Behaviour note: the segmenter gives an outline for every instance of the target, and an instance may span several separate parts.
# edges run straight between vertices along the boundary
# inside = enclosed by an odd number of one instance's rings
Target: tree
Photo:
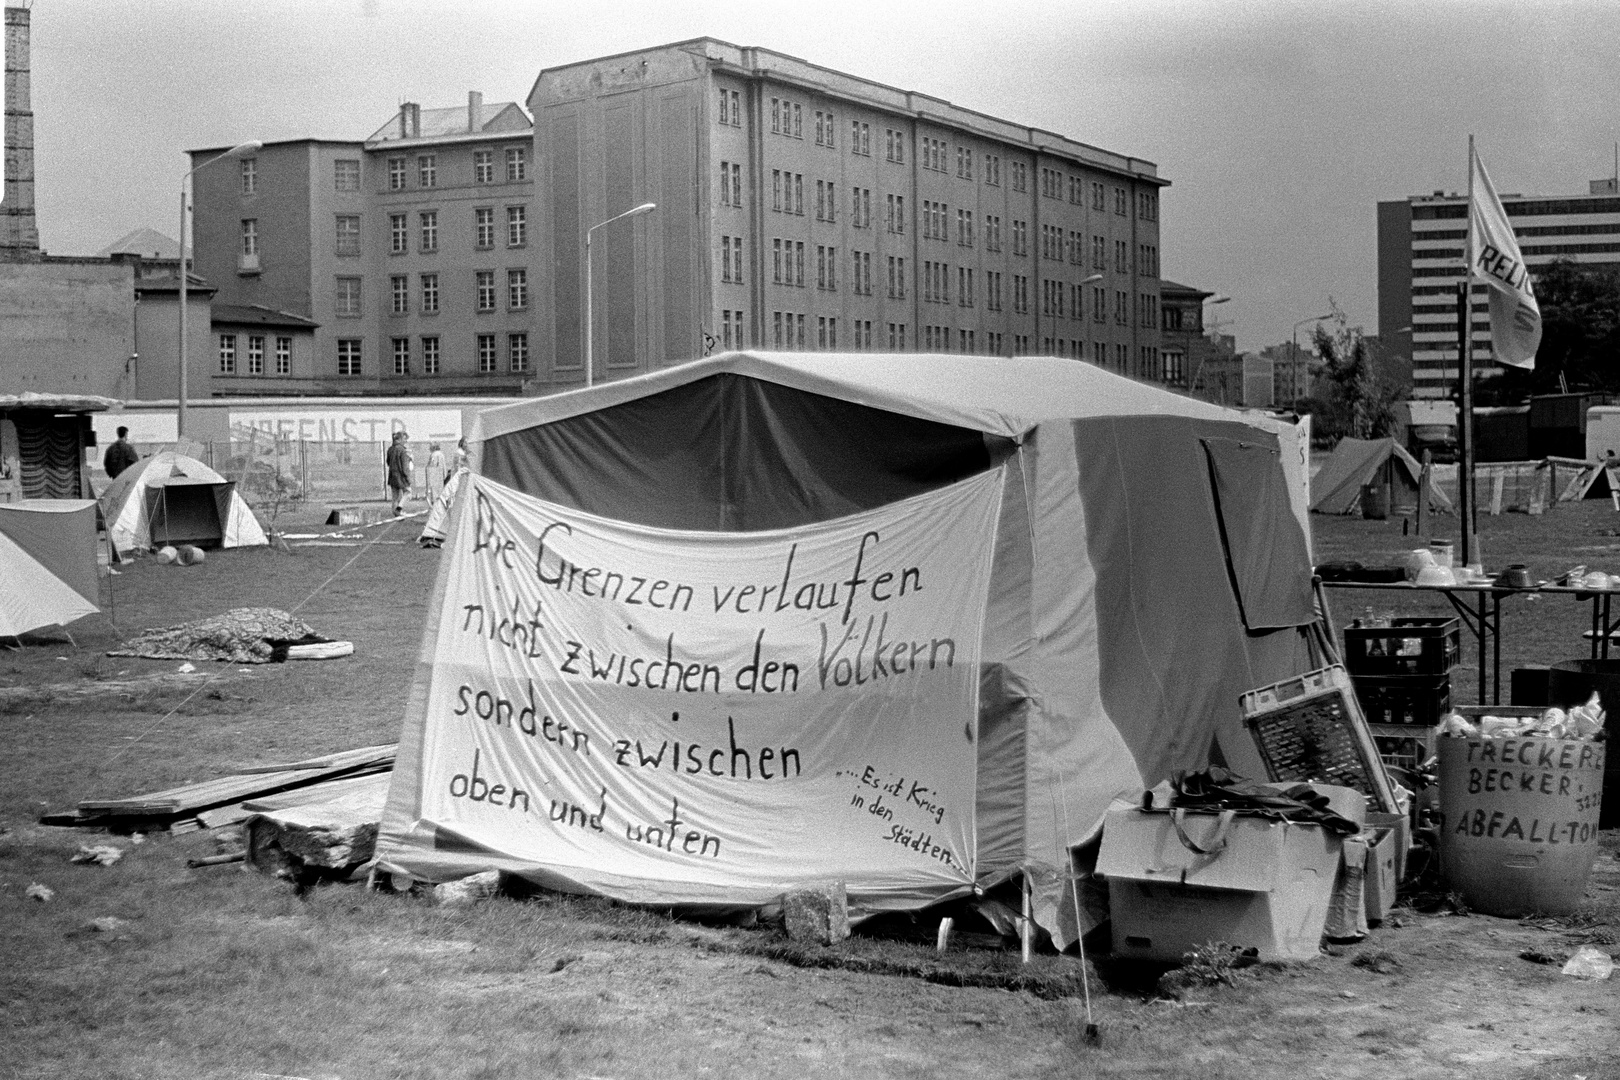
[[[1319,324],[1314,331],[1313,344],[1322,363],[1323,385],[1312,400],[1313,428],[1334,437],[1379,438],[1389,435],[1395,426],[1394,405],[1401,395],[1399,387],[1383,386],[1369,345],[1359,327],[1349,327],[1344,312],[1330,298],[1332,331]]]
[[[1479,382],[1481,403],[1518,403],[1535,394],[1581,391],[1620,391],[1620,267],[1580,265],[1562,257],[1535,274],[1534,288],[1543,319],[1543,334],[1533,371],[1503,365],[1499,377]]]

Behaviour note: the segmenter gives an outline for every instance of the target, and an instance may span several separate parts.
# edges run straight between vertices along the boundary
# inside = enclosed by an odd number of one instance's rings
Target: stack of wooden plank
[[[41,824],[101,828],[117,832],[167,830],[177,832],[218,827],[244,821],[256,811],[245,804],[299,792],[336,781],[349,781],[391,772],[398,744],[388,744],[340,752],[303,761],[245,767],[234,774],[194,784],[118,799],[89,799],[80,802],[73,813],[44,815]],[[323,801],[336,793],[308,791],[310,799]]]
[[[342,779],[243,804],[250,814],[243,823],[247,863],[259,871],[307,885],[316,880],[343,879],[371,861],[390,776],[386,773]]]

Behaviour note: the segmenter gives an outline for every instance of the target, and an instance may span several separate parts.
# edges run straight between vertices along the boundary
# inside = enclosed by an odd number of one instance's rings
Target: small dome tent
[[[171,544],[185,544],[226,548],[268,545],[268,539],[254,515],[231,482],[200,461],[174,451],[163,451],[141,460],[119,474],[98,500],[113,548],[121,554]]]
[[[836,866],[842,838],[885,825],[896,872],[838,873],[856,909],[913,908],[1023,873],[1036,883],[1036,919],[1050,931],[1059,927],[1065,852],[1097,836],[1110,801],[1213,759],[1256,778],[1265,767],[1239,713],[1240,694],[1313,668],[1309,628],[1316,618],[1308,543],[1306,449],[1295,426],[1181,397],[1078,362],[1025,356],[729,353],[602,386],[483,410],[469,440],[473,470],[453,506],[376,851],[384,871],[437,882],[496,867],[551,887],[646,903],[764,904],[818,867]],[[874,790],[853,796],[869,817],[841,832],[826,823],[850,806],[830,803],[775,835],[804,858],[772,878],[746,873],[745,861],[777,853],[741,840],[724,849],[735,871],[691,863],[709,841],[685,830],[693,801],[677,785],[704,780],[714,803],[771,811],[767,789],[735,783],[740,726],[728,728],[728,709],[759,708],[728,690],[701,703],[669,694],[661,718],[672,738],[693,739],[712,712],[723,766],[730,731],[731,776],[718,779],[714,756],[651,767],[653,742],[580,743],[580,730],[627,721],[606,704],[611,688],[573,685],[560,599],[517,606],[510,583],[559,580],[558,524],[536,550],[507,539],[503,506],[519,506],[539,519],[613,529],[644,544],[726,544],[728,538],[791,539],[813,529],[891,511],[988,476],[995,490],[992,526],[964,539],[988,561],[972,712],[928,718],[972,758],[968,792],[949,812],[965,818],[953,879],[919,888],[899,864],[939,856],[939,830],[905,826],[904,814],[946,814],[901,760]],[[667,815],[663,875],[591,853],[656,831],[610,820],[627,805],[608,789],[629,768],[668,786],[633,807],[645,822]],[[496,810],[468,800],[517,774],[531,777],[517,845],[504,844],[516,797]],[[583,590],[624,628],[646,611],[598,599],[588,583],[610,581],[578,562]],[[590,768],[571,808],[555,785],[568,770]],[[868,733],[843,731],[816,744],[830,759]],[[439,752],[449,738],[474,739],[450,766]],[[771,702],[785,714],[814,704],[804,693]],[[903,815],[888,825],[879,810],[898,801]],[[455,653],[475,637],[488,654]],[[488,588],[490,569],[514,576]],[[836,774],[861,780],[859,761]]]

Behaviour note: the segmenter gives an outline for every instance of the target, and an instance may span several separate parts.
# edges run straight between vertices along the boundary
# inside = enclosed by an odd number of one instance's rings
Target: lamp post
[[[1201,373],[1209,354],[1213,349],[1213,344],[1206,341],[1205,347],[1199,350],[1198,364],[1187,383],[1189,393],[1197,393],[1201,384]],[[1203,308],[1229,302],[1233,298],[1223,295],[1204,300],[1200,306],[1200,324],[1199,328],[1200,337],[1204,337],[1210,328],[1206,325],[1203,316]],[[1221,404],[1225,405],[1225,395],[1223,391]],[[1212,328],[1218,331],[1219,324]]]
[[[1333,312],[1323,315],[1306,318],[1294,323],[1292,332],[1290,397],[1296,400],[1300,396],[1298,379],[1299,365],[1297,334],[1299,327],[1307,323],[1318,322],[1332,317]]]
[[[1077,282],[1077,287],[1081,287],[1098,281],[1103,280],[1104,275],[1100,273],[1095,273]],[[1053,318],[1054,340],[1052,353],[1056,355],[1056,317],[1054,314]],[[1037,317],[1037,338],[1039,335],[1039,317]]]
[[[591,250],[591,235],[595,230],[622,219],[651,212],[657,208],[655,203],[648,202],[640,205],[590,227],[586,233],[586,247],[587,277],[585,295],[585,313],[584,356],[587,379],[586,388],[594,386],[594,370],[592,298],[593,268]]]
[[[227,158],[236,159],[258,152],[263,144],[257,139],[240,144],[193,167],[182,179],[181,192],[181,211],[179,249],[179,322],[177,412],[177,440],[184,438],[187,418],[188,369],[188,295],[187,238],[190,206],[187,185],[194,173],[208,165]]]

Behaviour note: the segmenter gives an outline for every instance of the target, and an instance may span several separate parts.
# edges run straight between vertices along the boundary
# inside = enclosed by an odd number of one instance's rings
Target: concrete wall
[[[135,351],[138,355],[129,376],[120,380],[118,393],[110,395],[123,398],[173,398],[177,393],[179,318],[177,291],[144,293],[134,307]],[[218,360],[210,324],[211,304],[207,293],[187,292],[188,399],[209,396],[211,375]]]
[[[135,349],[133,276],[130,266],[91,259],[50,258],[37,262],[0,263],[0,392],[15,393],[26,391],[96,394],[114,397],[128,390],[122,383],[126,362]]]
[[[193,269],[217,290],[216,301],[222,304],[258,304],[312,318],[310,193],[312,161],[320,144],[311,142],[269,144],[255,155],[256,183],[254,194],[242,193],[242,161],[229,158],[206,166],[193,175]],[[242,250],[242,223],[245,218],[258,221],[259,272],[242,274],[238,258]],[[215,153],[207,151],[193,156],[193,164],[199,164]],[[313,376],[315,370],[294,368],[294,375]]]

